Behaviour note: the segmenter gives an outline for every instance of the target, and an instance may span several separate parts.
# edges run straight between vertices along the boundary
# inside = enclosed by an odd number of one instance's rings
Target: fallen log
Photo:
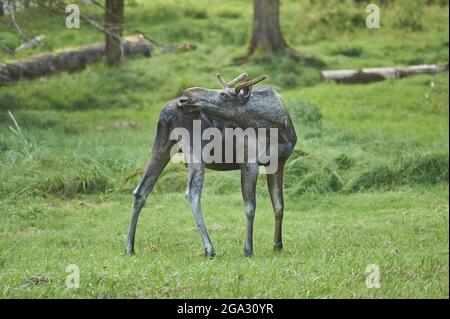
[[[450,70],[449,69],[449,64],[441,65],[432,64],[434,65],[418,65],[403,67],[388,67],[368,68],[364,68],[357,70],[327,70],[321,72],[322,80],[329,81],[340,83],[367,83],[385,80],[405,77],[418,74],[433,74]]]
[[[18,52],[28,49],[36,48],[35,47],[43,42],[45,38],[45,35],[39,35],[22,44],[14,50],[16,51],[14,52]]]
[[[86,45],[76,49],[59,52],[55,54],[48,54],[16,61],[0,65],[0,85],[6,85],[11,84],[22,79],[31,79],[64,71],[71,72],[83,69],[88,65],[96,62],[103,58],[105,54],[105,44],[101,42],[92,44]],[[123,43],[123,48],[125,56],[140,54],[147,56],[151,56],[152,50],[152,44],[141,35],[133,35],[122,39]]]

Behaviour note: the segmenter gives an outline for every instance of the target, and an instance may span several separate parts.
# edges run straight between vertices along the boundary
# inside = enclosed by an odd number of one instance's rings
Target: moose
[[[233,160],[208,162],[203,160],[185,162],[188,172],[188,181],[185,196],[193,213],[205,250],[205,256],[212,258],[215,256],[215,251],[204,222],[201,206],[201,196],[204,179],[205,168],[220,171],[241,170],[241,185],[245,216],[247,221],[244,254],[250,258],[253,254],[253,227],[256,205],[256,185],[260,167],[266,167],[268,189],[275,217],[274,251],[281,251],[283,247],[282,236],[282,225],[284,205],[283,196],[283,172],[285,163],[295,147],[297,136],[285,104],[276,90],[269,86],[252,88],[258,83],[266,79],[266,75],[247,81],[248,74],[244,73],[227,83],[221,75],[217,73],[217,78],[222,86],[222,89],[209,89],[197,87],[186,89],[179,97],[168,102],[160,111],[156,135],[150,157],[141,180],[133,193],[134,197],[133,208],[126,246],[126,253],[130,255],[134,254],[134,243],[137,224],[140,213],[150,193],[173,154],[173,148],[179,141],[170,137],[173,129],[182,128],[191,133],[194,129],[194,121],[200,121],[202,131],[213,128],[225,133],[229,128],[255,129],[268,128],[277,130],[277,140],[265,140],[270,153],[276,155],[277,165],[275,171],[267,172],[268,163],[258,160],[250,161],[248,156],[239,162],[234,155]],[[185,158],[193,158],[193,147],[180,147],[179,151]],[[228,149],[224,138],[222,142],[223,154]],[[233,140],[232,149],[236,149],[237,142]],[[201,148],[206,147],[202,141]],[[246,148],[251,143],[245,143]]]

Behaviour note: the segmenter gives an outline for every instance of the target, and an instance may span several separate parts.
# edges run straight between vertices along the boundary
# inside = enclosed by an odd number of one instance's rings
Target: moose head
[[[221,107],[230,108],[242,106],[247,103],[250,99],[252,91],[252,87],[256,84],[266,79],[267,75],[263,75],[251,80],[246,81],[240,84],[237,83],[244,81],[248,76],[245,72],[231,81],[227,83],[221,75],[217,73],[217,78],[222,86],[222,89],[209,89],[197,87],[186,89],[178,99],[177,102],[178,107],[195,111],[203,110],[206,107]]]

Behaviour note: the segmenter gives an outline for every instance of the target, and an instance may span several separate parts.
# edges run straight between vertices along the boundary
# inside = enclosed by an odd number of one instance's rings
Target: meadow
[[[343,85],[321,82],[319,70],[448,62],[448,1],[391,1],[381,8],[381,29],[365,29],[365,4],[357,5],[352,1],[281,1],[281,23],[286,40],[303,54],[301,58],[259,54],[246,59],[245,50],[250,36],[252,17],[251,1],[186,0],[130,1],[125,14],[127,22],[161,43],[195,42],[197,50],[128,58],[116,69],[99,62],[80,72],[59,74],[0,88],[0,298],[372,298],[449,298],[449,88],[448,73],[425,75],[368,84]],[[259,176],[253,259],[243,257],[245,220],[240,190],[240,172],[207,172],[202,202],[205,221],[218,254],[214,260],[204,259],[202,244],[184,193],[187,175],[184,165],[171,163],[158,182],[141,215],[136,238],[136,257],[124,256],[124,245],[131,213],[132,191],[138,182],[150,153],[160,108],[187,87],[198,86],[219,88],[215,74],[220,71],[227,79],[246,71],[250,76],[269,75],[267,82],[281,93],[293,118],[299,141],[286,167],[285,184],[284,251],[278,254],[272,251],[274,220],[264,175]],[[17,14],[22,28],[34,34],[46,34],[44,45],[15,55],[14,59],[69,48],[101,40],[104,36],[82,21],[80,29],[65,29],[63,17],[36,9]],[[367,265],[377,265],[380,271],[380,288],[367,288]],[[71,263],[80,269],[80,288],[68,289],[65,282]],[[14,47],[22,41],[16,34],[0,28],[0,41]],[[89,13],[100,21],[103,11],[88,7]],[[0,61],[10,61],[13,57],[0,50]]]

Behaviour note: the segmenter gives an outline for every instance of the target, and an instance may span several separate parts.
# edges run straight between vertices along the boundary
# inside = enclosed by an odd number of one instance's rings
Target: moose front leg
[[[274,212],[275,218],[274,251],[281,251],[283,247],[282,236],[282,224],[284,208],[283,193],[283,178],[284,162],[280,162],[276,173],[267,175],[267,180],[269,192]]]
[[[251,164],[243,164],[241,167],[241,186],[243,199],[244,201],[245,213],[247,220],[247,224],[246,237],[244,247],[244,253],[246,257],[251,257],[253,254],[253,224],[255,215],[256,203],[256,186],[259,168],[257,163],[253,163]]]
[[[207,231],[203,218],[201,207],[201,194],[203,185],[204,177],[204,164],[198,164],[190,163],[188,165],[189,175],[188,180],[188,184],[185,196],[188,201],[193,213],[200,235],[204,245],[205,252],[205,256],[212,258],[215,256],[215,252]]]

